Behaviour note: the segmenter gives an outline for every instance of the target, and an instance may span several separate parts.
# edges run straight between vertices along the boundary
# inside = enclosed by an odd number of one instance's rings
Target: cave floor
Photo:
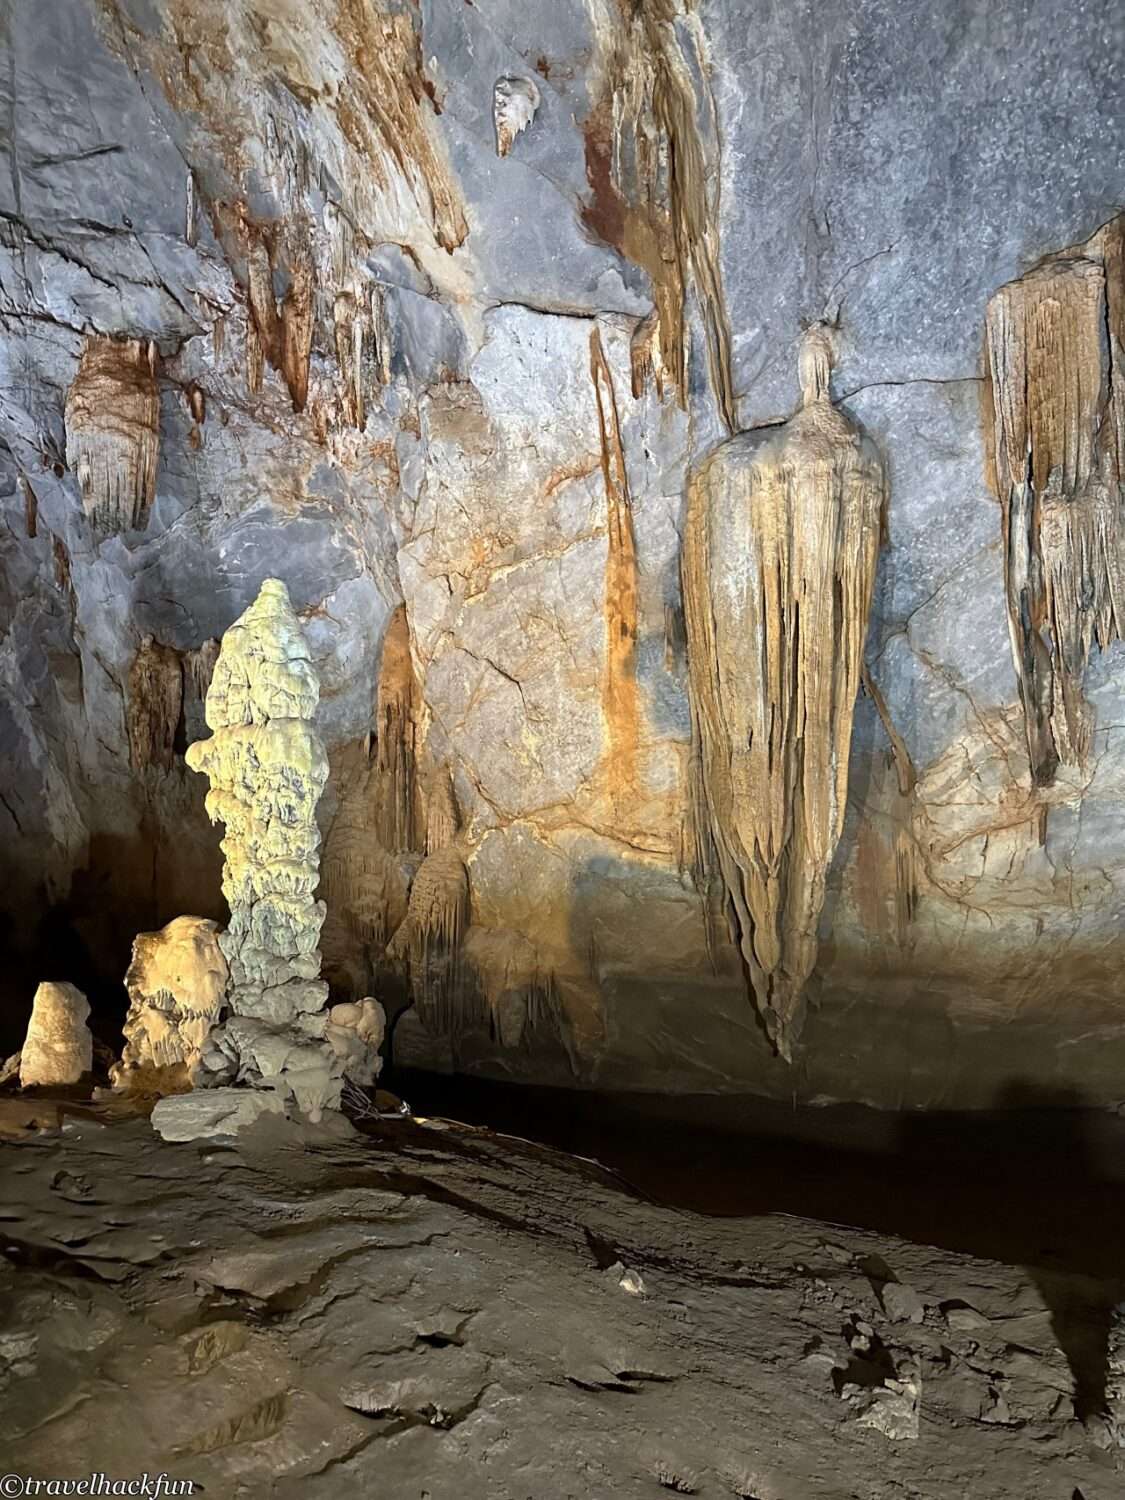
[[[356,1132],[247,1131],[234,1143],[165,1144],[137,1117],[109,1123],[80,1114],[59,1130],[0,1145],[4,1258],[0,1263],[0,1418],[6,1470],[39,1478],[170,1473],[217,1497],[386,1495],[391,1500],[534,1500],[689,1493],[780,1500],[976,1497],[987,1500],[1108,1500],[1125,1495],[1125,1452],[1098,1446],[1098,1425],[1075,1418],[1076,1366],[1103,1358],[1107,1313],[1122,1287],[1100,1270],[1013,1265],[865,1228],[779,1213],[703,1213],[656,1202],[594,1162],[497,1132],[439,1119],[379,1118]]]

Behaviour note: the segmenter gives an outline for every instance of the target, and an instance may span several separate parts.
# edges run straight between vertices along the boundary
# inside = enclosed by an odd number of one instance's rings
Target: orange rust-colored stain
[[[604,610],[606,634],[606,660],[602,703],[609,741],[609,760],[613,784],[629,795],[636,792],[639,731],[639,707],[636,674],[636,650],[638,623],[638,584],[636,552],[629,488],[612,377],[596,326],[590,336],[590,367],[598,414],[602,469],[607,503],[607,549]]]

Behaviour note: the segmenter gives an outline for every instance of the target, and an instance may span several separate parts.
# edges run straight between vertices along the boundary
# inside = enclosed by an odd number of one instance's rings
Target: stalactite
[[[377,801],[378,770],[368,747],[361,741],[346,746],[330,755],[330,781],[336,792],[336,807],[325,832],[321,869],[320,894],[328,909],[322,936],[324,971],[335,989],[358,998],[369,993],[389,939],[406,916],[407,882],[401,859],[382,848],[373,831]]]
[[[280,370],[290,394],[294,411],[303,411],[307,402],[314,315],[313,272],[305,251],[292,265],[290,285],[285,295],[279,317],[281,331]]]
[[[174,648],[156,642],[152,635],[146,635],[142,640],[129,672],[126,706],[126,716],[131,765],[139,771],[151,765],[168,770],[173,766],[175,737],[181,714],[183,694],[183,675],[179,656]]]
[[[218,226],[231,232],[245,263],[246,290],[249,309],[246,353],[248,390],[253,394],[260,389],[264,360],[279,372],[288,388],[294,411],[303,411],[307,401],[310,358],[314,326],[315,280],[311,250],[302,232],[254,222],[240,204],[234,212],[218,219]],[[286,275],[289,284],[279,307],[275,292],[275,277]]]
[[[26,535],[30,539],[36,538],[38,534],[38,501],[35,492],[26,476],[20,475],[20,484],[24,498],[25,524]]]
[[[96,534],[105,535],[142,528],[155,494],[158,456],[160,404],[156,380],[157,356],[154,344],[136,340],[117,340],[99,335],[88,335],[76,375],[65,398],[66,461],[77,478],[85,510]]]
[[[986,321],[988,380],[986,420],[991,479],[1001,502],[1007,603],[1013,655],[1024,712],[1033,782],[1044,787],[1053,781],[1059,762],[1083,764],[1090,746],[1094,718],[1082,692],[1090,649],[1125,637],[1125,385],[1125,213],[1083,244],[1046,260],[1018,280],[1002,287],[989,304]]]
[[[434,774],[426,811],[426,853],[431,854],[452,845],[460,827],[460,817],[451,774],[447,766],[443,766]]]
[[[682,405],[686,404],[688,379],[687,291],[693,284],[702,317],[710,381],[721,419],[731,433],[736,427],[730,336],[720,265],[713,186],[716,176],[708,162],[704,139],[715,139],[715,123],[706,84],[707,64],[698,27],[677,0],[652,0],[648,4],[625,7],[607,24],[610,36],[603,59],[603,92],[584,127],[591,200],[584,212],[586,226],[650,274],[657,319],[651,354],[634,362],[634,388],[648,371],[665,372]]]
[[[716,860],[757,1004],[776,1048],[789,1060],[803,1024],[805,984],[814,968],[826,873],[843,826],[851,734],[883,518],[884,480],[878,452],[830,400],[831,335],[822,324],[806,333],[799,360],[804,407],[783,426],[739,435],[716,450],[690,478],[682,568],[693,719],[693,778],[700,861],[707,871]]]
[[[639,719],[635,660],[638,622],[638,594],[637,563],[630,494],[612,377],[596,325],[590,334],[590,367],[596,400],[607,512],[607,553],[604,598],[606,641],[606,664],[602,696],[615,784],[627,792],[636,787]]]
[[[498,79],[494,85],[493,108],[497,155],[502,158],[508,155],[517,136],[529,127],[540,105],[540,91],[532,78],[506,76]]]
[[[336,356],[340,374],[344,410],[348,421],[360,431],[365,427],[369,394],[377,386],[382,387],[390,383],[393,348],[391,332],[386,310],[385,289],[376,282],[367,286],[341,291],[334,300],[333,313]]]
[[[73,589],[69,554],[64,542],[59,536],[53,536],[52,543],[54,580],[57,588],[73,597]]]
[[[658,314],[655,310],[647,316],[639,320],[633,332],[630,345],[631,363],[631,392],[635,400],[642,397],[650,382],[654,384],[659,398],[663,400],[665,392],[665,371],[662,359],[660,340],[660,322]]]
[[[535,944],[524,935],[513,930],[472,927],[464,943],[464,961],[477,991],[487,1004],[487,1022],[490,1036],[505,1049],[526,1049],[564,1038],[564,1015],[554,972],[544,965]]]
[[[907,946],[919,901],[918,852],[914,831],[916,772],[909,750],[894,724],[881,691],[865,665],[861,674],[864,690],[871,699],[890,743],[889,759],[882,765],[876,764],[869,801],[882,811],[882,827],[868,830],[886,848],[890,869],[890,903],[893,914],[891,933],[900,948]],[[872,912],[885,898],[888,882],[878,877],[867,879],[876,872],[863,869],[861,899],[866,900]],[[867,846],[861,836],[861,846],[857,862],[864,867],[864,851]]]
[[[465,986],[460,946],[469,921],[470,895],[468,872],[455,843],[459,829],[459,818],[448,772],[444,767],[434,776],[427,807],[427,853],[411,885],[406,917],[388,949],[388,956],[408,961],[411,986],[420,1021],[433,1034],[455,1036],[485,1020],[472,987]]]
[[[407,611],[403,604],[391,615],[384,638],[376,701],[378,796],[374,828],[380,844],[390,852],[403,852],[421,847],[416,761],[417,728],[421,705],[420,692],[414,668]]]
[[[185,684],[190,684],[196,696],[200,701],[204,700],[210,685],[220,650],[220,642],[216,639],[212,638],[205,641],[197,648],[187,651],[183,657],[183,668]]]

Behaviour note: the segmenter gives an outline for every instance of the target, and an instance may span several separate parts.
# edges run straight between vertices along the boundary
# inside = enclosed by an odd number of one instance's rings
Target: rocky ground
[[[883,1500],[890,1497],[1099,1500],[1125,1495],[1125,1465],[1098,1422],[1074,1416],[1074,1375],[1056,1332],[1060,1278],[1048,1307],[1041,1278],[1016,1267],[836,1224],[778,1214],[716,1218],[657,1204],[593,1162],[441,1119],[381,1119],[352,1132],[244,1134],[236,1144],[165,1145],[142,1118],[112,1121],[83,1109],[57,1130],[2,1145],[0,1371],[6,1469],[41,1477],[170,1472],[218,1496],[385,1496],[400,1500],[547,1500],[674,1493],[784,1500]],[[1104,1342],[1105,1310],[1122,1292],[1108,1276],[1069,1274],[1072,1322],[1085,1307],[1089,1342]]]

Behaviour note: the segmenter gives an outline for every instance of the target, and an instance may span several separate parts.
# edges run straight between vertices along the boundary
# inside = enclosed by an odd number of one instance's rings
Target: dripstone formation
[[[873,444],[832,403],[828,388],[833,355],[831,330],[819,323],[807,331],[799,354],[803,408],[782,427],[743,434],[720,447],[690,479],[683,575],[696,770],[698,862],[705,875],[714,862],[735,915],[740,946],[761,1015],[778,1052],[790,1059],[804,1020],[804,988],[816,961],[818,923],[825,897],[825,877],[843,827],[854,707],[861,674],[885,501],[882,461]]]
[[[320,685],[284,583],[267,578],[254,604],[225,633],[206,700],[206,721],[214,734],[188,748],[187,764],[209,776],[208,814],[225,825],[223,889],[232,918],[218,942],[229,966],[228,1016],[210,1035],[201,1053],[199,1083],[210,1086],[247,1082],[268,1085],[313,1120],[339,1104],[345,1071],[353,1068],[368,1082],[373,1075],[370,1040],[382,1032],[362,1006],[327,1011],[328,986],[320,977],[319,935],[326,908],[314,895],[319,878],[319,834],[314,813],[328,774],[327,755],[313,723]]]
[[[19,1079],[21,1087],[75,1084],[92,1069],[92,1037],[87,1024],[90,1008],[85,996],[72,984],[64,982],[43,982],[36,990],[26,1037],[20,1056]]]
[[[138,934],[133,945],[132,961],[124,980],[131,1002],[123,1027],[126,1043],[120,1062],[111,1070],[111,1080],[117,1088],[142,1088],[168,1094],[194,1085],[200,1074],[203,1050],[220,1017],[228,979],[228,967],[219,943],[217,923],[196,916],[181,916],[156,932]]]

